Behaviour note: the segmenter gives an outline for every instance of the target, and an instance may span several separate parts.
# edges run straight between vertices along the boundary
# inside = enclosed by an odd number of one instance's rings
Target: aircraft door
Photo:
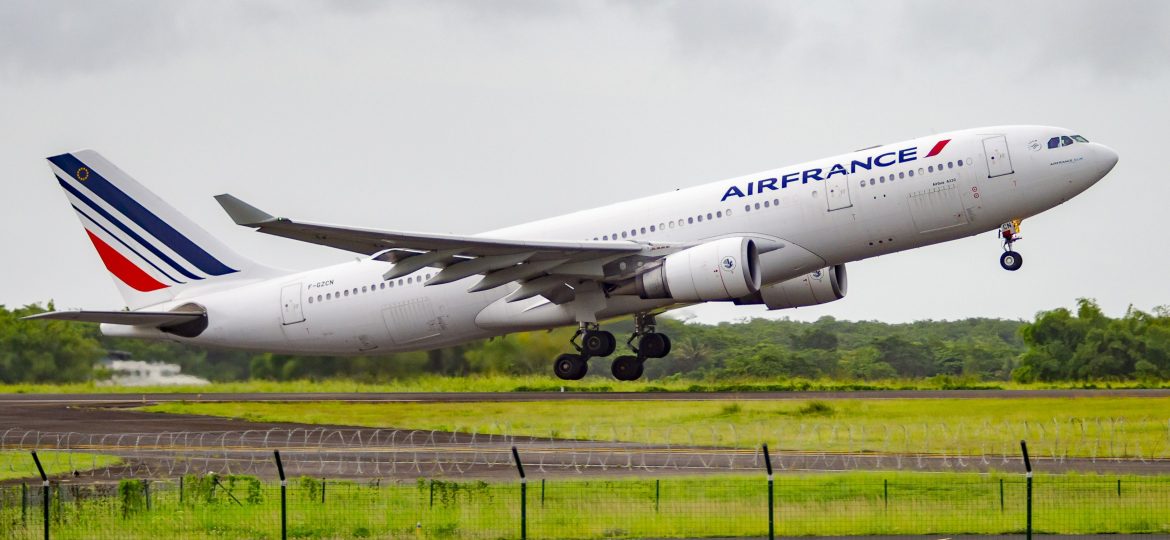
[[[1005,135],[999,135],[983,139],[983,143],[988,170],[988,178],[993,178],[1014,173]]]
[[[826,180],[825,185],[827,208],[830,212],[836,210],[852,207],[849,189],[849,175],[845,174],[836,174]]]
[[[290,325],[303,322],[305,319],[302,308],[302,283],[297,283],[284,286],[281,290],[282,318],[283,325]]]

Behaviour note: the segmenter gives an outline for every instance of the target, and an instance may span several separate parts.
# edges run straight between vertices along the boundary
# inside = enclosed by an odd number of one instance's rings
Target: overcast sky
[[[42,158],[83,147],[97,149],[165,199],[245,254],[272,265],[300,269],[347,260],[352,254],[261,234],[233,225],[211,197],[227,191],[274,213],[307,219],[393,229],[472,233],[941,131],[997,124],[1046,124],[1071,128],[1120,152],[1120,163],[1106,179],[1073,201],[1023,223],[1023,270],[1011,274],[998,268],[999,243],[993,233],[849,265],[850,295],[840,302],[768,315],[900,321],[977,317],[1031,318],[1038,310],[1071,305],[1077,297],[1095,297],[1111,315],[1170,303],[1166,220],[1170,195],[1165,158],[1170,150],[1170,4],[1163,2],[564,2],[534,1],[304,2],[163,2],[147,0],[94,2],[7,1],[0,4],[0,224],[4,261],[0,303],[12,306],[54,299],[61,308],[120,308],[123,303]],[[706,322],[764,315],[761,309],[716,304],[688,310]]]

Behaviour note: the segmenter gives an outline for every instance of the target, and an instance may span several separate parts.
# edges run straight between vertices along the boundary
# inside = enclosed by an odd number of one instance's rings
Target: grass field
[[[117,465],[122,461],[115,456],[77,452],[57,451],[39,451],[38,455],[47,474],[51,476],[70,473],[74,471],[84,471]],[[39,478],[39,474],[29,452],[25,451],[0,451],[0,480],[5,480],[17,478]]]
[[[826,475],[783,476],[777,481],[774,500],[777,530],[779,536],[906,534],[1018,534],[1025,529],[1025,487],[1020,476],[910,473],[847,473]],[[767,486],[763,477],[758,475],[691,478],[532,481],[527,492],[528,531],[531,538],[674,538],[764,536],[767,531]],[[520,487],[518,483],[430,482],[387,484],[327,483],[323,502],[319,482],[293,479],[289,489],[289,533],[292,538],[452,538],[487,539],[520,537]],[[279,488],[272,484],[240,482],[231,488],[198,493],[188,487],[182,501],[174,483],[152,482],[149,508],[140,493],[121,489],[105,496],[73,497],[54,506],[53,538],[279,538]],[[1039,476],[1036,480],[1034,522],[1038,533],[1170,533],[1170,477]],[[34,510],[22,521],[9,489],[0,508],[0,530],[7,538],[37,538],[40,533],[39,513]]]
[[[563,381],[551,376],[534,376],[480,375],[461,377],[427,375],[415,378],[378,383],[371,383],[341,380],[272,382],[268,381],[251,381],[218,383],[200,386],[119,387],[93,383],[0,385],[0,394],[84,393],[139,394],[146,393],[319,392],[492,392],[533,391],[600,392],[747,392],[770,391],[841,391],[864,390],[1027,389],[1170,388],[1170,382],[1077,382],[1022,384],[1000,381],[981,381],[947,377],[869,381],[788,379],[784,380],[747,379],[710,381],[685,379],[654,381],[620,382],[605,376],[592,376],[580,381]]]
[[[726,402],[710,401],[622,401],[576,400],[549,402],[414,403],[166,403],[142,408],[152,412],[211,415],[257,421],[400,428],[637,442],[752,447],[764,441],[781,450],[851,452],[936,453],[975,455],[1017,453],[1019,440],[1027,440],[1035,456],[1148,457],[1168,453],[1170,398],[1099,397],[1068,399],[1033,398],[1028,400],[962,399],[795,400]]]

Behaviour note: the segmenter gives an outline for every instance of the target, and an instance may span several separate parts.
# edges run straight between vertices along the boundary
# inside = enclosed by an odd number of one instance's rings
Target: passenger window
[[[673,220],[669,222],[669,228],[673,229],[675,227],[675,223]]]
[[[875,180],[871,178],[869,181],[869,185],[871,186],[875,185]]]
[[[907,171],[908,175],[908,176],[912,177],[914,176],[914,172],[912,168],[911,170]]]
[[[308,303],[312,304],[313,302],[314,304],[314,297],[310,296],[308,299]]]
[[[413,276],[407,278],[406,283],[409,284],[413,283]]]
[[[947,167],[949,169],[953,169],[954,167],[954,163],[952,162],[948,162]]]
[[[860,187],[864,188],[866,186],[866,182],[863,180],[861,181],[860,182]]]
[[[770,201],[764,201],[763,206],[766,208],[770,207]]]
[[[879,178],[879,183],[885,183],[886,180],[884,175]]]
[[[353,294],[356,296],[358,293],[358,289],[355,287],[353,290]]]
[[[707,220],[711,220],[712,218],[712,214],[710,213],[709,212],[706,216]]]
[[[935,166],[932,165],[928,166],[928,172],[934,173],[934,167]]]
[[[631,237],[636,235],[637,234],[636,229],[632,229],[630,232]]]
[[[667,228],[665,223],[660,223],[659,226],[659,230],[664,230]]]
[[[400,286],[403,286],[404,284],[404,279],[400,278],[398,281],[398,285]]]
[[[924,170],[923,168],[919,168],[918,172],[920,175],[924,174]]]
[[[657,230],[656,227],[657,226],[651,225],[650,228],[650,232],[655,232]]]
[[[343,296],[348,297],[349,295],[349,290],[345,290],[344,292],[343,290]]]
[[[758,202],[754,204],[754,209],[759,210],[760,208],[760,202],[759,204]]]
[[[905,173],[903,172],[899,172],[898,174],[898,178],[900,179],[905,178]]]
[[[642,234],[646,234],[647,232],[647,231],[646,227],[642,227],[640,231]],[[654,226],[651,226],[651,230],[653,227]]]
[[[778,199],[774,199],[773,201],[773,205],[775,206],[779,206],[779,201]]]
[[[621,234],[622,239],[623,238],[627,238],[627,234],[624,230]]]
[[[322,301],[322,295],[317,295],[317,297],[316,297],[318,302]]]
[[[1056,148],[1061,145],[1060,144],[1060,138],[1058,137],[1053,137],[1048,141],[1047,146],[1050,150]]]
[[[750,205],[745,205],[745,209],[744,207],[745,212],[749,211],[751,210]]]
[[[730,216],[732,215],[732,211],[730,208],[726,210],[725,215]]]
[[[395,286],[395,282],[394,281],[390,281],[389,283],[389,287],[392,288]]]
[[[701,223],[703,221],[703,217],[704,216],[700,215],[698,216],[697,217],[697,221]]]
[[[716,217],[718,218],[722,218],[723,216],[723,212],[721,211],[717,211],[716,213]]]
[[[361,289],[362,294],[367,292],[367,288],[368,287],[364,286]]]
[[[332,298],[332,293],[327,293],[326,295],[326,299],[329,300],[333,299]]]
[[[379,288],[384,290],[386,288],[386,284],[387,283],[383,282],[379,284]]]
[[[694,222],[694,218],[688,218],[687,221],[688,224],[693,224]]]

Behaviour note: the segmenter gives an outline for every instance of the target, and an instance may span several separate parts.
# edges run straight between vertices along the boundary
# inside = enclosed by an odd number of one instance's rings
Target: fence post
[[[179,498],[179,502],[181,506],[184,502],[184,479],[182,475],[180,475],[178,484]]]
[[[1026,472],[1026,536],[1027,540],[1032,540],[1033,502],[1033,474],[1027,449],[1026,442],[1021,440],[1021,446]]]
[[[142,482],[144,493],[145,503],[145,507],[147,511],[151,511],[151,504],[150,487],[149,480],[143,478]]]
[[[660,479],[656,479],[655,500],[655,510],[657,514],[659,512],[660,504]]]
[[[543,477],[541,480],[541,507],[543,508],[545,505],[545,480]]]
[[[287,483],[279,450],[274,450],[274,456],[277,467],[280,480],[281,498],[281,536],[282,540],[287,540]]]
[[[999,478],[999,494],[1001,510],[1002,514],[1005,510],[1004,483],[1004,478]]]
[[[883,495],[884,507],[888,510],[888,479],[883,479]]]
[[[512,446],[512,454],[520,476],[521,486],[521,540],[526,540],[527,536],[527,528],[526,520],[527,516],[526,507],[526,496],[527,482],[521,460],[517,450],[516,446]]]
[[[774,488],[773,471],[767,444],[765,442],[762,446],[767,473],[768,497],[768,536],[769,540],[775,540],[774,513]]]
[[[27,524],[28,496],[28,488],[27,483],[21,483],[21,518],[22,526]]]
[[[434,493],[434,481],[432,478],[429,482],[429,507],[433,509]]]
[[[43,511],[43,536],[45,540],[49,540],[50,536],[50,484],[46,474],[38,457],[36,451],[31,451],[31,455],[42,479]]]
[[[1121,480],[1119,477],[1117,480],[1117,495],[1120,499],[1121,495]]]
[[[324,505],[326,501],[326,488],[327,480],[324,478],[322,478],[321,483],[321,504]]]

